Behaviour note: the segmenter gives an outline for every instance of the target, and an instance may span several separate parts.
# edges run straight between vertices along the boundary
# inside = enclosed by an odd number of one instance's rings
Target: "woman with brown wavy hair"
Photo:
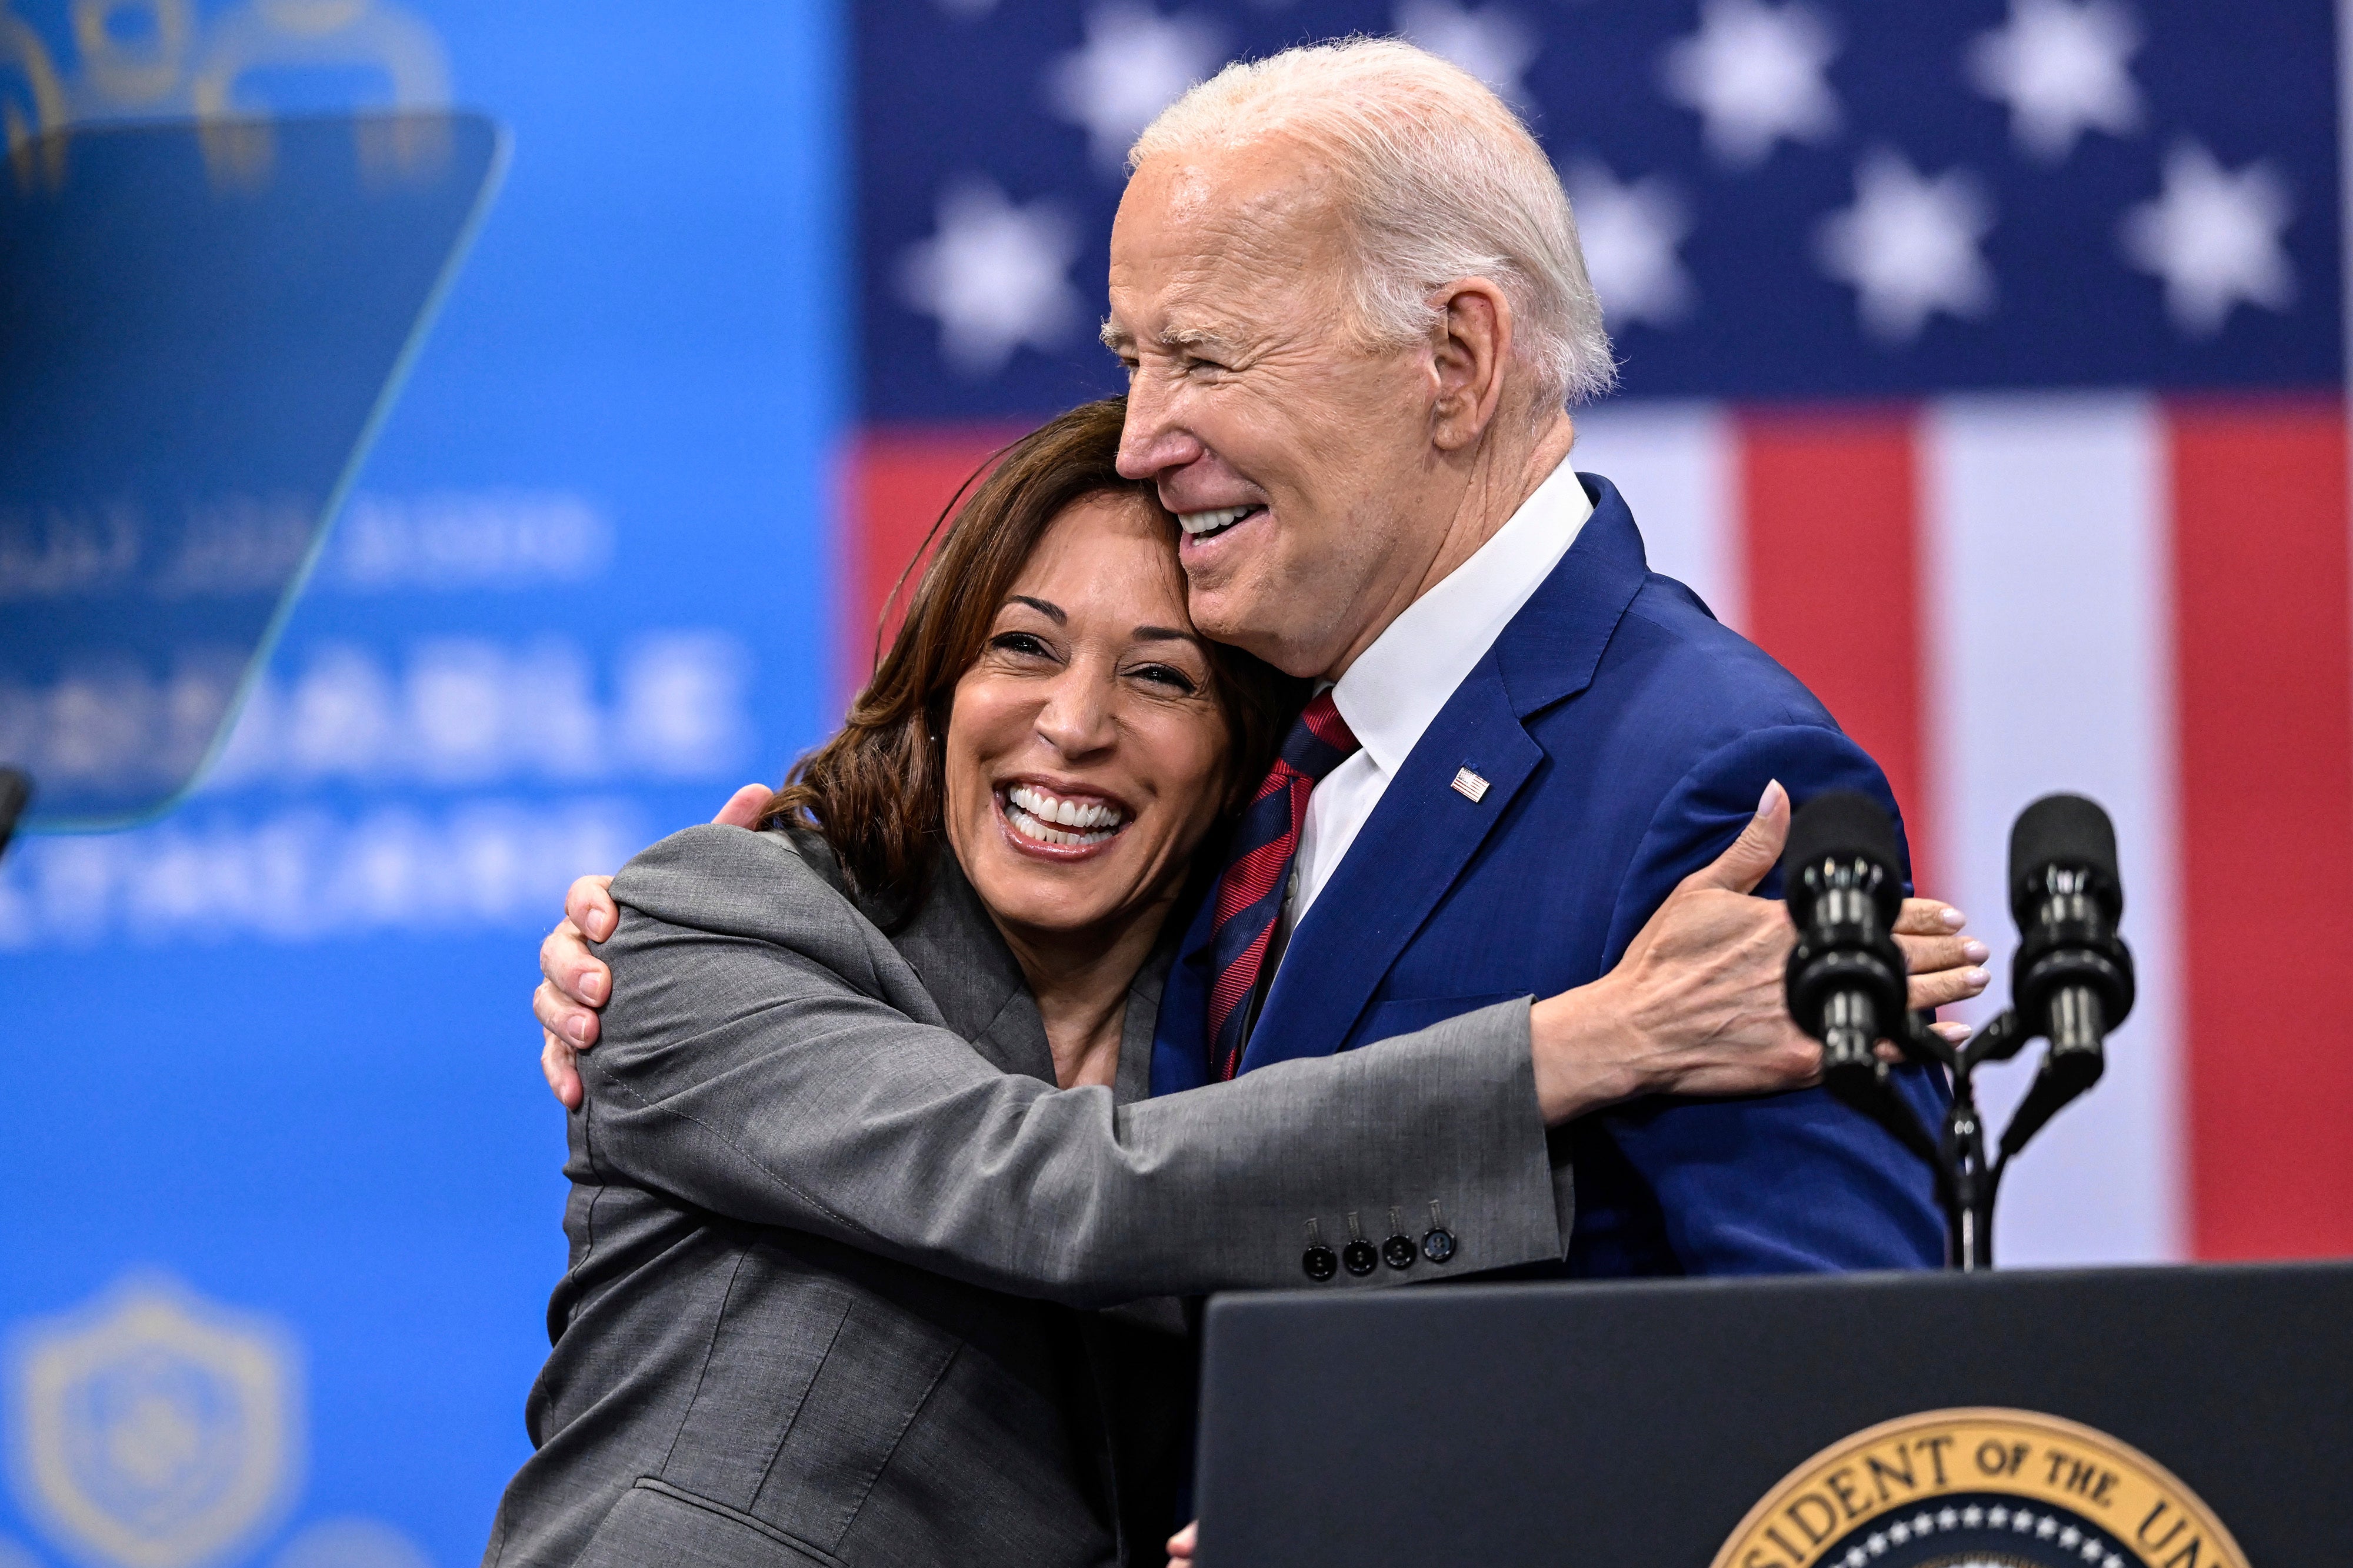
[[[892,927],[920,906],[946,848],[976,884],[1037,998],[1062,1084],[1107,1083],[1118,1052],[1117,1007],[1184,887],[1188,858],[1218,819],[1264,775],[1305,694],[1304,683],[1191,631],[1173,545],[1175,526],[1149,486],[1122,479],[1114,468],[1124,400],[1084,404],[1012,447],[995,467],[918,579],[902,627],[836,736],[801,761],[761,813],[765,826],[822,835],[851,890]],[[1015,591],[1023,575],[1087,581],[1099,592],[1124,574],[1123,601],[1151,605],[1153,626],[1113,626],[1125,647],[1082,647],[1061,602]],[[1010,762],[1028,725],[1100,726],[1143,765],[1138,777],[1076,779],[1106,746],[1064,737]],[[954,710],[962,710],[961,744],[948,743]],[[1103,669],[1092,681],[1071,665],[1092,658]],[[1089,931],[1074,953],[1069,932]],[[1065,976],[1075,961],[1088,977]]]
[[[756,832],[715,825],[679,834],[633,860],[611,886],[620,921],[600,951],[614,989],[569,1131],[571,1267],[548,1308],[554,1348],[527,1408],[536,1450],[505,1494],[487,1563],[1093,1564],[1155,1562],[1176,1517],[1189,1393],[1187,1339],[1172,1297],[1299,1283],[1304,1240],[1345,1237],[1347,1218],[1443,1210],[1451,1247],[1334,1282],[1335,1289],[1561,1258],[1572,1215],[1549,1162],[1546,1130],[1602,1099],[1606,1083],[1530,1028],[1526,998],[1482,1009],[1414,1035],[1176,1096],[1145,1098],[1157,997],[1203,845],[1270,763],[1301,694],[1295,685],[1192,628],[1171,519],[1115,466],[1123,408],[1116,400],[1080,407],[1015,444],[962,506],[915,588],[905,624],[838,736],[800,763]]]

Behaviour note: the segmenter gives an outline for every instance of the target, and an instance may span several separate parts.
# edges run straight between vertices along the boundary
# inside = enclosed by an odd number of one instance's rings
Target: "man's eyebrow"
[[[1231,339],[1213,329],[1198,327],[1175,329],[1163,334],[1161,341],[1168,345],[1193,348],[1202,347],[1223,348],[1230,346]]]
[[[1009,596],[1008,603],[1017,603],[1026,605],[1050,618],[1059,626],[1067,625],[1068,616],[1065,611],[1050,602],[1029,595],[1015,595]]]
[[[1157,334],[1154,341],[1156,346],[1174,349],[1197,349],[1205,347],[1221,351],[1230,350],[1233,340],[1227,335],[1209,328],[1190,327],[1169,330]],[[1099,339],[1105,347],[1115,353],[1131,348],[1136,341],[1135,335],[1105,318],[1099,329]]]

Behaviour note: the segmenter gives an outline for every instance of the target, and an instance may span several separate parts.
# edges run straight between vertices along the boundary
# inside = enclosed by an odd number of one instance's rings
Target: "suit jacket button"
[[[1450,1260],[1456,1249],[1456,1240],[1451,1230],[1441,1226],[1432,1226],[1423,1237],[1421,1246],[1422,1254],[1435,1264],[1443,1264]]]
[[[1337,1256],[1330,1247],[1319,1244],[1308,1247],[1302,1255],[1303,1270],[1310,1279],[1319,1283],[1330,1280],[1335,1274],[1338,1265]]]
[[[1372,1243],[1360,1237],[1348,1243],[1343,1249],[1342,1258],[1343,1264],[1351,1275],[1360,1277],[1372,1273],[1378,1265],[1378,1253]]]
[[[1402,1270],[1412,1267],[1417,1258],[1417,1250],[1412,1240],[1403,1234],[1393,1234],[1385,1240],[1381,1248],[1383,1259],[1390,1268]]]

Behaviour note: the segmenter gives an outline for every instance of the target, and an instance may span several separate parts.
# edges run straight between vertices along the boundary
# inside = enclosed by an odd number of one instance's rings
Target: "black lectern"
[[[1312,1292],[1218,1298],[1208,1310],[1198,1497],[1207,1568],[1459,1563],[1492,1568],[2286,1568],[2343,1561],[2353,1549],[2353,1264],[1411,1289],[1337,1297]]]

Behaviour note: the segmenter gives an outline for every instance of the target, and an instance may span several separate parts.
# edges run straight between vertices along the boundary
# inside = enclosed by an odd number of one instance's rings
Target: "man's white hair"
[[[1599,302],[1587,273],[1569,203],[1553,167],[1525,124],[1496,95],[1465,70],[1398,39],[1354,38],[1285,50],[1264,59],[1233,62],[1168,105],[1142,132],[1129,152],[1129,169],[1165,155],[1233,148],[1280,134],[1328,164],[1340,188],[1335,193],[1359,254],[1353,300],[1361,325],[1384,347],[1423,340],[1439,319],[1431,295],[1449,282],[1481,276],[1501,287],[1514,308],[1515,356],[1531,370],[1544,407],[1599,395],[1614,383],[1615,367]]]

